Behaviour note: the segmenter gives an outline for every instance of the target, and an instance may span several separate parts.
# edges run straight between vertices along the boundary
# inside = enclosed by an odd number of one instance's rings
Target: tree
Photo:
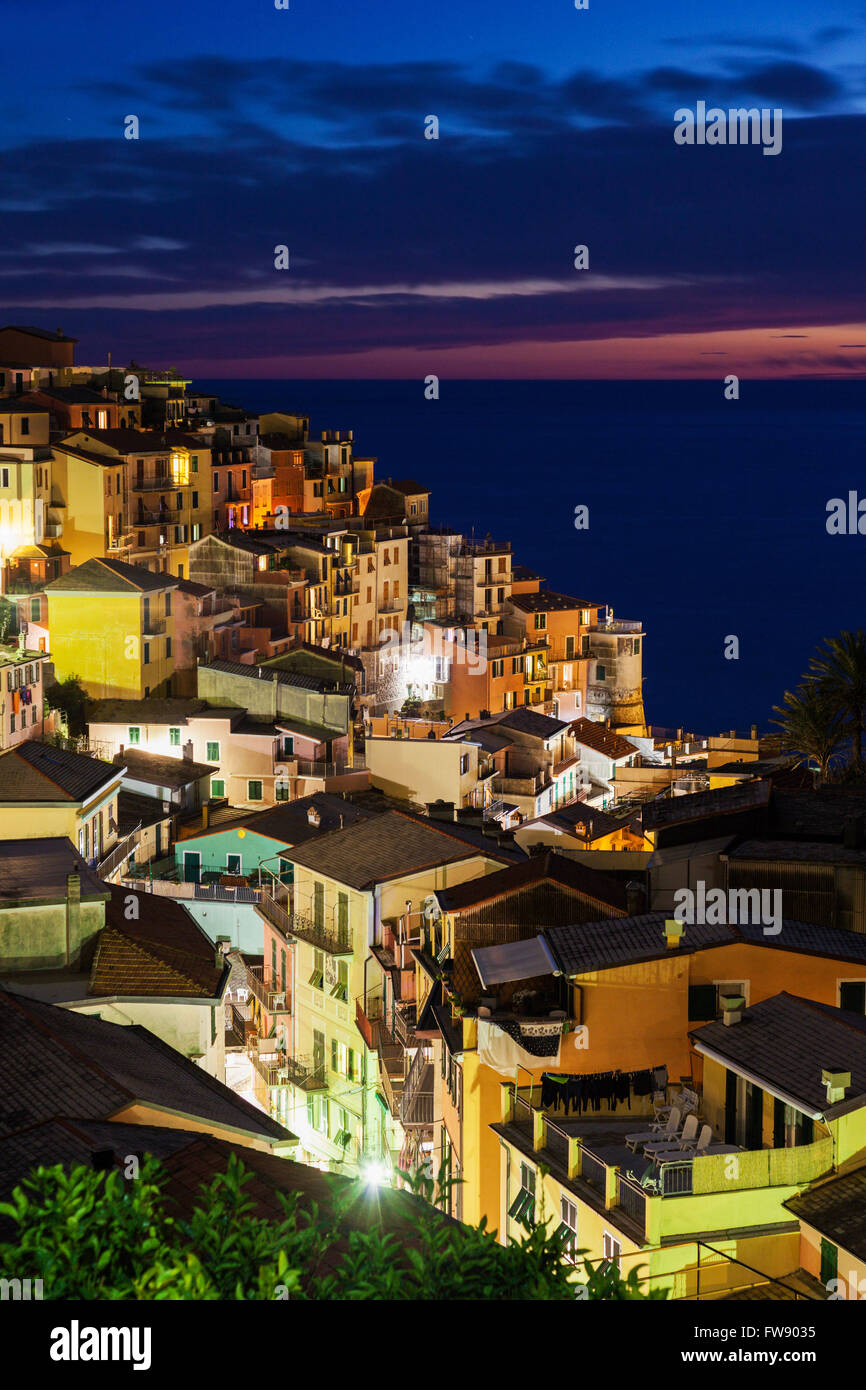
[[[773,714],[779,716],[771,721],[781,728],[790,747],[806,759],[816,761],[822,780],[828,776],[832,762],[838,754],[845,739],[845,721],[834,695],[815,680],[806,679],[793,691],[785,691],[782,706],[773,706]]]
[[[825,640],[823,651],[820,647],[810,662],[810,673],[820,690],[825,693],[842,715],[845,729],[852,741],[855,765],[858,771],[863,769],[863,736],[866,725],[866,635],[861,629],[856,632],[842,631],[838,637]]]
[[[125,1180],[118,1170],[96,1172],[86,1166],[38,1168],[14,1190],[11,1201],[0,1205],[0,1216],[15,1227],[15,1239],[0,1246],[0,1267],[5,1278],[41,1278],[46,1300],[408,1300],[643,1299],[636,1270],[624,1282],[613,1267],[588,1268],[584,1287],[572,1281],[558,1241],[535,1227],[520,1241],[503,1248],[484,1226],[468,1227],[445,1217],[417,1195],[428,1179],[415,1180],[416,1195],[381,1190],[378,1218],[365,1230],[352,1223],[352,1212],[365,1190],[363,1183],[336,1178],[328,1209],[301,1205],[299,1192],[278,1192],[283,1218],[254,1216],[255,1204],[245,1189],[252,1177],[233,1153],[225,1170],[200,1189],[188,1219],[173,1213],[163,1191],[168,1174],[154,1158],[144,1158],[138,1178]],[[662,1290],[648,1296],[664,1299]]]
[[[45,692],[45,698],[49,708],[59,710],[65,717],[70,735],[80,738],[86,731],[85,707],[88,697],[78,677],[73,675],[49,687]]]

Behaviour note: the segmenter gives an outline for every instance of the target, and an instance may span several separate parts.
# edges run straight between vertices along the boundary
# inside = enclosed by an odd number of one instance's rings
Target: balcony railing
[[[142,629],[143,635],[147,636],[158,635],[164,633],[166,629],[166,619],[163,617],[149,617],[144,620]]]
[[[252,1066],[269,1087],[295,1086],[306,1092],[313,1092],[327,1089],[324,1062],[315,1068],[310,1059],[280,1057],[277,1053],[261,1055],[256,1046],[249,1049],[249,1054]]]
[[[351,930],[338,928],[334,930],[306,915],[290,912],[276,900],[270,892],[262,890],[259,907],[270,923],[278,928],[284,936],[298,938],[329,954],[337,956],[349,956],[353,951]]]
[[[290,997],[284,984],[267,969],[261,966],[247,966],[248,983],[253,993],[268,1013],[275,1014],[291,1014]]]
[[[434,1116],[434,1068],[432,1060],[428,1060],[424,1047],[418,1049],[413,1060],[403,1088],[400,1105],[400,1117],[404,1126],[432,1125]]]
[[[125,863],[126,859],[133,853],[141,838],[141,822],[134,830],[122,840],[118,842],[108,855],[97,865],[97,873],[99,878],[105,880],[121,865]]]

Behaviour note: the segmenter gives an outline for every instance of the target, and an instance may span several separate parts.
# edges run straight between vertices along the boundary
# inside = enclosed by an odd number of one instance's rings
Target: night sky
[[[588,12],[565,0],[295,0],[282,12],[270,0],[41,2],[5,8],[0,49],[4,117],[0,126],[0,277],[4,320],[57,328],[80,337],[78,361],[168,365],[198,376],[643,377],[861,375],[866,358],[863,291],[866,10],[849,0],[727,0],[724,5],[651,4],[637,0],[591,0]],[[701,100],[711,105],[783,108],[783,152],[767,158],[758,147],[680,148],[673,141],[674,110]],[[590,246],[590,271],[574,271],[573,247]],[[139,116],[140,140],[124,140],[124,116]],[[289,245],[291,270],[273,268],[277,244]],[[423,138],[427,115],[440,118],[440,140]]]

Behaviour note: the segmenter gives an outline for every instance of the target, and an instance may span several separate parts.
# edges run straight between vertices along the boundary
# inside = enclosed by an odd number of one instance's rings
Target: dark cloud
[[[274,59],[256,62],[203,58],[145,70],[141,138],[42,142],[9,152],[0,164],[0,202],[13,201],[0,220],[0,279],[8,309],[34,320],[77,299],[75,318],[86,341],[150,359],[201,358],[305,352],[311,358],[394,345],[443,347],[699,331],[850,322],[866,288],[861,242],[863,191],[849,171],[859,167],[866,128],[865,116],[811,116],[785,124],[783,154],[768,159],[756,148],[681,149],[673,144],[670,95],[739,105],[749,93],[786,104],[796,87],[801,108],[839,93],[838,83],[821,70],[797,63],[751,65],[723,78],[672,66],[617,80],[587,68],[555,82],[530,65],[507,63],[480,74],[448,62],[357,68]],[[275,286],[334,286],[340,294],[327,301],[284,304],[218,302],[223,291],[269,292]],[[33,254],[35,244],[60,242],[116,246],[111,258]],[[135,304],[96,308],[89,300],[149,293],[160,313]],[[589,245],[592,269],[574,294],[573,246]],[[455,285],[455,298],[406,294],[406,285]],[[273,247],[290,246],[293,268],[285,277],[273,269]],[[433,112],[442,122],[440,141],[423,140],[423,118]],[[201,302],[171,308],[176,291],[193,291]],[[140,239],[161,238],[185,243],[174,251]],[[501,291],[511,283],[530,287],[521,295]]]

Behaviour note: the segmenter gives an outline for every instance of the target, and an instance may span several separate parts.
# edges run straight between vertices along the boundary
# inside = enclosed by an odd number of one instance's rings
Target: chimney
[[[750,730],[750,735],[751,739],[757,741],[758,737],[758,727],[756,724],[752,724]]]
[[[66,887],[66,965],[78,965],[81,945],[81,879],[78,871],[74,871],[67,876]]]
[[[315,805],[308,806],[307,814],[308,824],[313,827],[319,827],[321,820],[321,816],[319,811]]]
[[[454,813],[454,803],[440,798],[434,802],[426,803],[427,814],[430,819],[449,822],[453,822],[455,818]]]
[[[194,750],[193,743],[191,740],[187,740],[183,747],[183,760],[192,761]]]
[[[685,928],[684,924],[679,922],[675,918],[665,919],[664,928],[664,932],[667,949],[675,949],[679,947],[684,933]]]
[[[827,1101],[828,1105],[838,1103],[844,1100],[846,1091],[851,1084],[851,1072],[843,1070],[836,1066],[822,1068],[822,1083],[826,1089]]]
[[[645,894],[643,886],[640,882],[633,880],[626,883],[627,915],[632,916],[640,914],[644,910]]]
[[[745,998],[741,995],[729,994],[721,996],[723,1015],[722,1019],[724,1026],[729,1027],[740,1023],[745,1005]]]
[[[209,805],[206,801],[202,806],[202,830],[207,829],[209,825]]]

